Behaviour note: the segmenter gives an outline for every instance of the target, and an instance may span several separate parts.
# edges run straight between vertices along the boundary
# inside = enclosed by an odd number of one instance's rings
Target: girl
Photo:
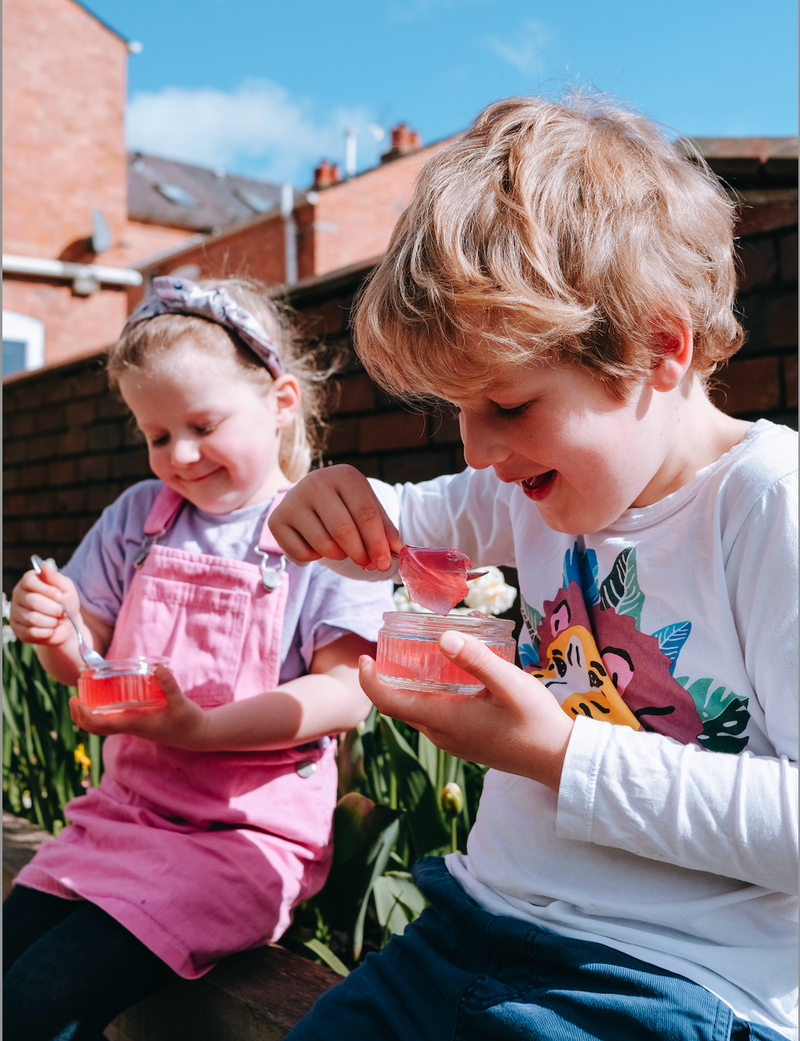
[[[6,1039],[99,1038],[116,1014],[176,976],[196,979],[228,953],[266,944],[284,933],[294,906],[321,888],[329,865],[331,821],[338,786],[332,735],[358,724],[369,707],[356,678],[358,656],[373,645],[382,611],[392,607],[390,582],[376,587],[343,579],[318,566],[303,569],[286,562],[265,521],[286,492],[310,467],[311,449],[306,432],[318,411],[314,376],[271,304],[239,282],[204,286],[171,277],[154,279],[154,293],[132,313],[107,368],[148,443],[150,465],[158,478],[132,486],[103,513],[63,571],[27,572],[13,592],[10,623],[20,640],[37,644],[41,662],[60,682],[75,684],[81,662],[77,639],[60,605],[79,618],[85,642],[112,659],[162,655],[171,661],[155,673],[167,707],[97,715],[73,699],[73,722],[105,736],[103,783],[66,807],[71,824],[22,871],[5,907],[4,1026]]]

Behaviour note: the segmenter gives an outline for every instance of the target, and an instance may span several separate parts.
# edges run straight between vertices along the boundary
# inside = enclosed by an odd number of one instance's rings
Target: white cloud
[[[542,57],[549,45],[550,35],[548,28],[540,22],[528,19],[512,40],[505,40],[492,36],[486,41],[491,50],[522,73],[528,75],[539,72],[543,64]]]
[[[376,119],[366,106],[316,114],[310,102],[292,98],[284,88],[266,79],[247,79],[232,93],[210,88],[189,89],[169,86],[156,93],[137,93],[130,99],[126,115],[128,148],[152,154],[276,182],[291,180],[301,188],[311,181],[314,168],[322,158],[344,165],[346,127],[353,127],[358,131],[359,169],[374,165],[381,150],[368,128]]]

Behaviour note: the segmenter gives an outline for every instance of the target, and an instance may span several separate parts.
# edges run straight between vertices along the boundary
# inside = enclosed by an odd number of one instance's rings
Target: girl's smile
[[[227,513],[271,498],[279,487],[288,483],[279,465],[279,446],[281,431],[291,424],[299,404],[299,389],[294,377],[284,375],[267,387],[252,379],[233,358],[198,348],[189,340],[181,341],[165,356],[154,360],[143,370],[132,370],[119,377],[119,389],[147,440],[151,468],[156,476],[199,508],[211,513]]]

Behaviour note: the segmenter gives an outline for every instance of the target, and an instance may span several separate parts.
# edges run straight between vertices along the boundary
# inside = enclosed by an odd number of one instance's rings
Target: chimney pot
[[[323,159],[320,164],[315,170],[313,187],[317,189],[326,187],[341,182],[341,174],[339,166],[331,163]]]
[[[421,134],[417,131],[412,131],[405,122],[391,128],[391,147],[388,152],[381,156],[381,162],[385,163],[404,155],[409,154],[422,148]]]

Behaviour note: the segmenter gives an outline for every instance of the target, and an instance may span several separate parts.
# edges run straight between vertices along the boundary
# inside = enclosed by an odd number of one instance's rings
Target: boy
[[[296,559],[350,560],[382,577],[402,544],[458,547],[477,565],[517,567],[525,625],[519,644],[522,671],[454,632],[442,635],[440,650],[486,685],[474,698],[401,692],[379,682],[372,659],[362,659],[361,684],[381,712],[407,721],[448,751],[490,767],[467,854],[418,862],[414,877],[431,904],[418,921],[323,997],[291,1038],[523,1038],[796,1038],[797,752],[796,436],[785,427],[734,420],[714,408],[705,392],[708,377],[743,341],[733,310],[733,208],[702,161],[684,159],[646,119],[579,95],[569,106],[532,99],[509,99],[487,108],[467,133],[426,164],[384,259],[360,301],[356,325],[359,352],[370,373],[395,394],[448,400],[457,407],[468,470],[414,486],[372,484],[350,467],[330,467],[307,476],[273,515],[272,531]]]

